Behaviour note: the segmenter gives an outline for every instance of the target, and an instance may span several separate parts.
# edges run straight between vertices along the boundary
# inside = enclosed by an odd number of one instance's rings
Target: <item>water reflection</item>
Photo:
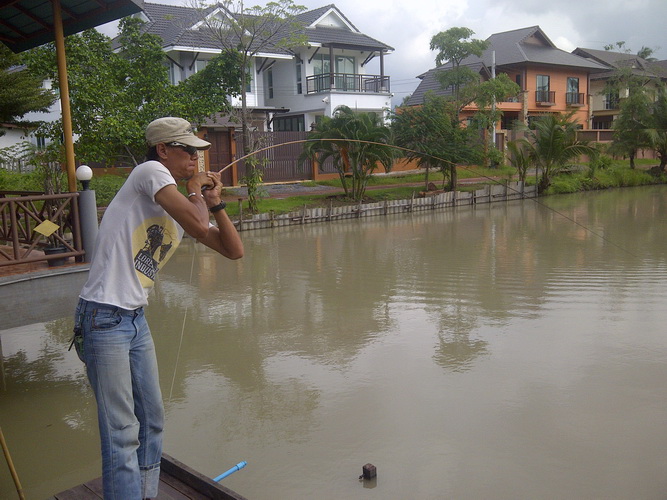
[[[661,428],[667,415],[661,383],[667,358],[667,341],[660,332],[665,321],[666,252],[661,236],[667,193],[662,187],[567,196],[531,201],[334,224],[245,233],[246,258],[228,262],[187,241],[163,271],[146,312],[156,340],[168,420],[166,451],[212,477],[243,459],[250,466],[224,481],[250,498],[360,498],[432,498],[590,498],[659,497],[667,486],[661,456],[667,441]],[[93,475],[97,463],[94,406],[81,366],[73,353],[66,353],[72,322],[70,317],[1,333],[7,389],[2,395],[0,420],[27,443],[48,443],[48,457],[67,439],[85,462],[69,451],[76,473],[57,467],[44,477],[28,474],[33,494],[42,498]],[[366,490],[356,481],[363,463],[377,464],[381,481]],[[21,464],[31,471],[35,454],[19,452]],[[37,407],[40,418],[25,421]],[[3,475],[0,497],[7,491]]]

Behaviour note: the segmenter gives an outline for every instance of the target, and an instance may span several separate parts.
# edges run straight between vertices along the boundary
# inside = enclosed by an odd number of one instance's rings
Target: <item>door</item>
[[[209,170],[217,172],[229,165],[233,161],[231,145],[231,134],[229,130],[209,130],[207,140],[212,144],[209,150]],[[232,167],[222,171],[222,181],[225,186],[229,186],[233,184]]]

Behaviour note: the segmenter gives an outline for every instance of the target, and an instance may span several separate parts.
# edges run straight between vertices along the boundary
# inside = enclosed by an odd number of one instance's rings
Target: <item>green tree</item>
[[[120,21],[119,52],[113,52],[109,38],[92,29],[66,38],[66,47],[73,129],[78,138],[76,144],[78,159],[89,162],[120,163],[127,162],[135,164],[141,161],[146,150],[144,132],[146,125],[155,118],[171,115],[180,116],[198,125],[214,113],[230,111],[229,95],[238,94],[240,87],[239,59],[237,53],[227,51],[219,55],[201,72],[176,85],[170,84],[165,56],[158,37],[141,32],[142,21],[135,18],[125,18]],[[26,62],[32,70],[44,77],[58,81],[54,44],[49,44],[30,51],[26,56]],[[44,127],[43,133],[57,140],[62,132],[62,124],[57,122]]]
[[[488,45],[487,41],[471,38],[474,33],[471,29],[464,27],[453,27],[432,37],[430,44],[430,50],[437,50],[436,65],[440,66],[447,61],[451,64],[451,69],[439,72],[437,76],[443,89],[451,88],[453,98],[459,111],[465,106],[465,102],[470,102],[469,97],[461,97],[461,89],[479,82],[479,74],[466,66],[461,66],[462,61],[466,58],[473,55],[480,57]]]
[[[494,166],[501,161],[503,154],[496,149],[492,139],[495,125],[502,117],[502,110],[497,107],[495,103],[505,101],[510,97],[514,97],[518,95],[521,89],[516,83],[511,80],[507,74],[501,73],[494,78],[481,82],[474,83],[465,87],[462,93],[466,98],[464,106],[474,102],[477,110],[473,116],[473,121],[480,129],[484,130],[486,139],[484,143],[483,158],[484,163],[489,166]]]
[[[300,159],[309,158],[322,163],[331,157],[339,176],[346,195],[356,201],[362,201],[370,176],[381,163],[387,172],[392,168],[395,151],[391,146],[391,131],[375,113],[356,113],[346,106],[340,106],[334,113],[333,117],[324,117],[309,135]]]
[[[12,122],[23,117],[27,113],[33,111],[47,111],[56,99],[56,94],[42,87],[42,80],[21,66],[21,61],[19,56],[11,52],[4,44],[0,43],[0,122]]]
[[[528,130],[525,138],[517,141],[517,147],[524,148],[539,173],[538,192],[543,193],[550,186],[553,176],[570,166],[572,162],[582,155],[589,154],[594,154],[594,149],[584,142],[577,139],[578,123],[573,119],[574,111],[566,114],[547,114],[534,120],[534,129]]]
[[[481,57],[490,42],[471,38],[474,32],[466,27],[453,27],[432,37],[430,46],[431,50],[437,50],[436,63],[439,67],[447,60],[452,67],[438,72],[437,77],[442,88],[451,90],[451,98],[454,103],[457,123],[462,109],[474,102],[477,109],[473,121],[484,133],[486,139],[482,144],[484,164],[495,164],[503,155],[495,150],[495,145],[490,144],[493,128],[502,115],[502,111],[495,106],[496,102],[505,101],[508,97],[518,94],[520,87],[505,74],[501,74],[497,77],[481,82],[481,75],[469,67],[462,64],[463,60],[471,56]],[[456,188],[456,172],[454,168],[451,172],[451,181],[452,189]]]
[[[408,150],[404,152],[406,157],[416,161],[419,166],[426,169],[425,184],[428,188],[430,168],[435,168],[443,173],[443,188],[445,180],[450,182],[448,188],[452,190],[451,173],[456,167],[457,163],[467,163],[474,158],[475,152],[472,146],[471,129],[462,128],[458,125],[456,110],[452,101],[440,96],[430,93],[426,95],[424,105],[411,107],[403,106],[391,115],[391,125],[395,144]]]
[[[625,41],[619,41],[612,44],[608,44],[603,47],[607,51],[621,51],[627,54],[631,54],[632,50],[627,46]],[[636,55],[648,61],[652,62],[658,60],[654,57],[652,57],[655,51],[654,49],[643,45]]]
[[[304,25],[295,18],[300,13],[306,10],[305,6],[297,5],[291,0],[281,0],[269,2],[264,6],[246,7],[243,0],[225,0],[216,4],[224,11],[219,15],[211,15],[211,8],[200,0],[198,4],[198,10],[201,23],[220,49],[237,51],[240,56],[239,67],[244,90],[251,84],[253,59],[261,53],[276,49],[291,50],[307,43],[307,38],[303,32]],[[245,90],[241,95],[240,119],[243,138],[243,155],[251,153],[251,143],[249,125],[251,120]]]
[[[511,166],[512,166],[516,169],[519,176],[519,181],[525,184],[528,170],[532,164],[532,161],[525,142],[520,141],[510,141],[507,143],[508,155],[508,160]]]
[[[660,167],[663,171],[667,165],[667,89],[664,85],[659,88],[655,102],[653,103],[652,110],[648,122],[648,129],[646,130],[648,142],[648,146],[656,152],[660,161]]]
[[[618,115],[612,125],[614,132],[614,139],[609,150],[613,154],[627,156],[630,160],[630,168],[635,168],[635,160],[638,151],[648,145],[648,138],[646,130],[650,115],[653,97],[647,88],[650,79],[633,74],[629,68],[621,68],[616,73],[606,84],[604,92],[613,95],[618,95],[622,92],[627,93],[627,97],[620,101]]]

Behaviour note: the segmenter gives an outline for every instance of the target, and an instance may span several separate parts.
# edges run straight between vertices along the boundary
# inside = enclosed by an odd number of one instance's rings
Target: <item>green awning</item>
[[[53,17],[53,0],[0,0],[0,42],[4,43],[9,49],[16,53],[50,42],[54,40]],[[66,36],[92,28],[141,11],[142,0],[60,0],[64,34]]]

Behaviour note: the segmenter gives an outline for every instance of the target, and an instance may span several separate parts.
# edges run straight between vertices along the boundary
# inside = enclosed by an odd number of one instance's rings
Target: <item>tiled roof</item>
[[[661,76],[666,77],[667,77],[667,60],[664,60],[660,61],[655,61],[651,62],[651,69],[657,73],[658,71]]]
[[[389,50],[393,50],[393,48],[368,36],[361,33],[330,27],[318,26],[314,28],[307,28],[306,32],[308,39],[311,43],[319,43],[323,45],[332,44],[339,46],[348,46],[352,49],[365,50],[375,50],[380,49]]]
[[[422,80],[414,92],[407,100],[406,105],[410,106],[415,105],[419,105],[423,103],[428,92],[441,96],[451,95],[451,90],[442,88],[437,76],[439,72],[451,69],[451,64],[448,63],[437,68],[433,68],[419,77]],[[481,62],[465,65],[477,73],[483,73],[490,74],[488,68]]]
[[[576,48],[572,53],[601,63],[605,65],[607,69],[606,71],[593,75],[593,79],[605,79],[619,70],[630,68],[633,75],[648,77],[659,77],[664,78],[667,74],[667,67],[661,66],[660,62],[652,62],[630,53],[624,53],[602,50],[582,48]]]
[[[201,13],[194,8],[144,2],[143,10],[150,21],[143,27],[144,31],[160,36],[163,41],[163,47],[176,46],[183,46],[214,49],[219,48],[219,44],[203,30],[191,29],[201,18]],[[333,44],[337,46],[345,46],[361,50],[393,50],[393,48],[359,32],[336,7],[332,4],[299,14],[295,17],[306,26],[310,25],[333,8],[355,31],[340,28],[319,26],[311,28],[306,27],[304,31],[310,42],[324,45]],[[270,50],[278,54],[288,54],[289,52],[282,48],[275,47]],[[205,9],[207,14],[213,12],[219,6],[215,6]]]
[[[594,70],[602,70],[607,68],[594,61],[589,60],[557,48],[546,35],[538,25],[533,27],[525,28],[491,35],[488,39],[489,46],[482,55],[481,59],[488,67],[492,65],[493,50],[495,50],[497,67],[508,65],[531,63],[564,66]],[[480,59],[472,55],[463,62],[470,62]],[[527,42],[532,39],[540,43]]]
[[[307,26],[311,25],[330,10],[332,9],[336,10],[337,14],[341,16],[355,31],[360,32],[349,19],[337,8],[335,4],[330,4],[325,6],[302,13],[296,16],[297,18]]]
[[[481,57],[470,56],[462,60],[461,64],[471,67],[478,65],[488,68],[492,67],[494,50],[497,69],[514,65],[541,64],[586,69],[592,72],[599,71],[606,71],[608,67],[598,62],[558,49],[538,26],[524,28],[491,35],[487,40],[489,44],[488,48],[483,52]],[[422,103],[426,91],[431,90],[443,96],[447,93],[440,88],[434,73],[438,70],[445,70],[451,67],[447,64],[419,76],[422,80],[417,88],[408,101],[408,105],[417,105]]]

